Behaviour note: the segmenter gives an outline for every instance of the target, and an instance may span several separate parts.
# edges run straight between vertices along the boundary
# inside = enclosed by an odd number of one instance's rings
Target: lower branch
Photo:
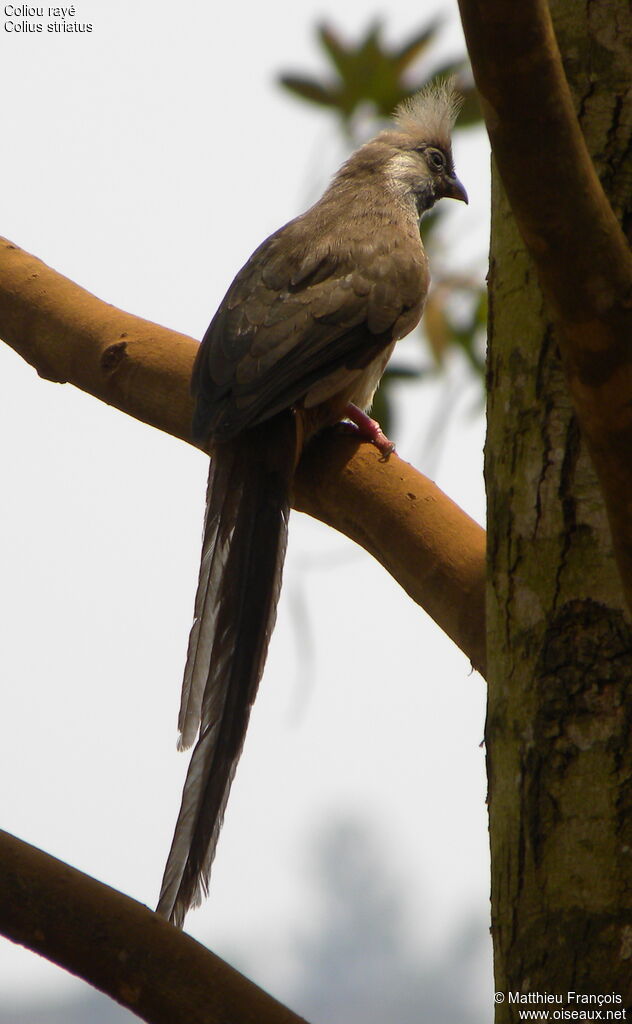
[[[29,948],[90,983],[151,1024],[306,1024],[303,1020],[208,950],[141,904],[5,832],[0,832],[0,930],[11,940]]]

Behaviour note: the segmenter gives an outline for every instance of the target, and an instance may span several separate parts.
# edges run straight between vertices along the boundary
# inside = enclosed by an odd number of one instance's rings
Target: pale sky
[[[0,346],[1,511],[0,663],[2,680],[1,827],[154,907],[177,813],[187,757],[175,750],[179,693],[197,574],[207,461],[203,455],[71,388],[44,382],[10,350]],[[199,338],[233,276],[262,238],[310,204],[345,154],[333,120],[290,98],[274,82],[279,70],[323,71],[325,65],[314,40],[313,24],[324,17],[354,38],[381,9],[355,0],[340,3],[189,4],[79,0],[74,21],[93,25],[91,34],[8,33],[2,15],[0,58],[4,131],[0,232],[110,303]],[[308,850],[331,817],[365,819],[379,838],[386,870],[406,885],[411,927],[446,944],[465,917],[489,913],[483,734],[485,692],[466,659],[371,557],[332,531],[294,512],[277,626],[220,840],[208,901],[187,919],[186,929],[219,953],[228,948],[251,951],[259,982],[280,997],[293,968],[288,936],[316,909],[306,877]],[[484,523],[482,460],[484,428],[476,387],[457,361],[441,384],[402,388],[398,453],[430,476],[477,520]],[[454,159],[471,205],[454,204],[445,225],[446,260],[484,275],[489,199],[486,143],[480,130],[457,136]],[[65,973],[0,939],[0,999],[49,998],[75,984]],[[417,6],[394,0],[384,14],[388,38],[399,42],[440,9],[447,21],[434,61],[464,52],[454,3]],[[433,453],[426,434],[443,408],[452,416],[440,450]]]

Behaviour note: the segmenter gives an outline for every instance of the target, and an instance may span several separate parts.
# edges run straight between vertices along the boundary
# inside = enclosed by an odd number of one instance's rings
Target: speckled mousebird
[[[321,199],[262,243],[235,277],[203,338],[193,369],[192,390],[196,400],[192,435],[211,455],[201,566],[183,685],[179,722],[181,750],[195,742],[157,910],[180,927],[190,906],[199,904],[207,885],[226,803],[262,672],[275,619],[285,551],[293,474],[304,444],[318,431],[343,419],[352,420],[361,434],[387,454],[393,447],[367,412],[396,341],[408,334],[421,318],[429,282],[427,259],[420,236],[420,218],[443,196],[468,201],[454,170],[450,137],[459,104],[451,82],[426,89],[396,109],[394,129],[383,132],[357,150],[338,171]]]

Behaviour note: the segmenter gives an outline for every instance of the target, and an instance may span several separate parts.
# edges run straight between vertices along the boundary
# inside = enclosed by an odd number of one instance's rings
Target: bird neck
[[[332,182],[317,205],[322,206],[323,210],[330,208],[339,212],[341,204],[344,204],[345,216],[350,219],[363,219],[370,218],[377,225],[384,221],[392,222],[395,217],[404,221],[418,223],[421,215],[417,197],[411,190],[402,188],[397,181],[389,172],[387,165],[359,169],[355,168],[353,174],[345,173],[346,164]]]

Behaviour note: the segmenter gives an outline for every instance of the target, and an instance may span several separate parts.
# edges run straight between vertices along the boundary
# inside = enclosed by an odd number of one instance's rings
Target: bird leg
[[[395,450],[395,444],[386,437],[377,421],[373,419],[366,413],[352,403],[348,403],[344,411],[344,418],[352,423],[362,438],[374,444],[383,456],[387,456]]]

